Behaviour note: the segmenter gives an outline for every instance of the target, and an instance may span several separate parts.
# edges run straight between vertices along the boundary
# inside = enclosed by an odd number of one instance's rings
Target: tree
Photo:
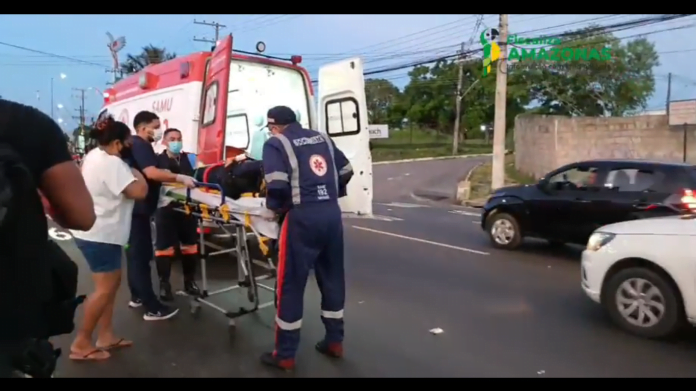
[[[633,40],[624,44],[610,33],[599,30],[595,26],[580,31],[565,34],[562,42],[547,48],[545,54],[541,54],[539,48],[535,54],[536,59],[526,59],[520,62],[522,66],[515,81],[528,86],[530,95],[540,105],[532,111],[539,114],[571,115],[576,116],[621,116],[630,111],[644,109],[655,88],[653,69],[660,64],[653,44],[643,38]],[[575,54],[573,61],[557,61],[542,59],[546,56],[560,55],[571,52]],[[607,53],[608,48],[611,53],[610,59],[602,60],[602,52]],[[586,55],[588,59],[577,58],[579,54]],[[524,65],[534,65],[525,69]]]
[[[399,110],[399,106],[398,102],[401,97],[401,93],[397,87],[391,82],[385,79],[370,79],[365,81],[365,93],[366,93],[369,123],[374,124],[389,124],[393,126],[398,126],[401,122],[403,118],[403,111]]]
[[[136,55],[128,54],[125,62],[121,64],[121,70],[128,75],[136,73],[143,69],[148,65],[160,63],[170,60],[176,57],[176,54],[167,52],[165,48],[160,48],[153,45],[150,45],[143,47],[141,53]]]

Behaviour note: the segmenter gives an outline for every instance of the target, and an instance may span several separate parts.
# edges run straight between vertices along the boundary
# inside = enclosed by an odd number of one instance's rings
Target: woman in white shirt
[[[82,172],[85,182],[94,202],[96,221],[90,231],[72,231],[76,244],[84,256],[92,272],[95,290],[88,298],[84,306],[84,317],[75,339],[71,346],[70,358],[74,360],[102,360],[110,357],[108,350],[116,348],[131,346],[132,342],[118,337],[114,334],[112,321],[115,297],[121,282],[121,267],[123,250],[128,240],[134,201],[146,198],[148,188],[145,180],[139,172],[131,169],[122,159],[128,157],[130,130],[127,125],[108,116],[98,122],[90,134],[90,138],[97,141],[98,147],[89,152],[85,157],[82,164]],[[93,333],[98,326],[96,344],[92,341]]]

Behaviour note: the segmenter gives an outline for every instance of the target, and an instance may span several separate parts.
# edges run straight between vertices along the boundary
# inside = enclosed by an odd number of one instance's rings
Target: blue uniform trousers
[[[321,202],[296,205],[286,215],[282,223],[279,243],[277,291],[276,338],[274,355],[280,359],[294,358],[299,342],[303,313],[303,302],[306,283],[311,269],[314,269],[316,280],[322,296],[321,302],[322,318],[326,331],[325,340],[330,343],[339,343],[343,341],[344,333],[343,311],[345,299],[344,248],[341,212],[337,202]]]
[[[153,259],[154,255],[152,240],[152,234],[150,216],[142,214],[134,214],[132,218],[131,228],[126,256],[127,260],[127,277],[132,299],[138,299],[142,301],[143,305],[147,311],[155,312],[159,310],[162,305],[155,294],[153,288],[150,263]]]

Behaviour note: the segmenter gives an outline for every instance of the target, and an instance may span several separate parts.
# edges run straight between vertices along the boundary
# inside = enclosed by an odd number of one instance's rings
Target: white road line
[[[396,202],[392,202],[390,203],[378,203],[379,205],[395,207],[404,208],[428,208],[431,206],[418,204],[404,203]]]
[[[481,215],[481,213],[477,213],[460,210],[450,210],[449,213],[475,217],[480,217]]]
[[[375,215],[368,216],[356,215],[344,215],[343,218],[354,219],[368,219],[384,221],[403,221],[404,219],[396,217],[391,216]]]
[[[472,221],[473,224],[479,224],[482,222],[478,221]]]
[[[481,255],[490,255],[489,253],[481,251],[465,248],[432,241],[401,235],[384,231],[382,231],[364,227],[356,226],[353,225],[352,228],[365,231],[399,238],[413,241],[423,243],[429,244],[442,247],[461,251]]]

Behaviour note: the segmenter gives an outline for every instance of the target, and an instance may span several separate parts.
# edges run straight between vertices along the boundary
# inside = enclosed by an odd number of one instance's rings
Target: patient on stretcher
[[[220,185],[223,189],[226,197],[236,200],[242,197],[243,194],[250,193],[258,197],[264,197],[263,175],[262,162],[250,159],[238,161],[230,159],[224,164],[220,164],[201,167],[196,170],[194,177],[199,182],[211,183]]]

